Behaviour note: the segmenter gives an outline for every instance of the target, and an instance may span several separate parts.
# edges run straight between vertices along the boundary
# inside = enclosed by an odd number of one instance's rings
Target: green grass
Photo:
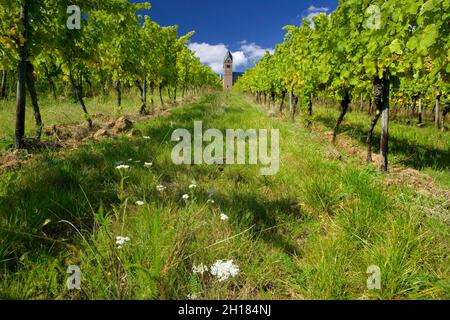
[[[138,128],[151,139],[121,137],[83,146],[75,151],[57,155],[48,151],[37,161],[24,169],[3,174],[0,186],[0,297],[20,299],[184,299],[193,295],[200,299],[449,299],[448,226],[442,216],[432,212],[447,199],[427,196],[407,185],[384,186],[385,177],[373,168],[352,160],[342,161],[327,159],[326,154],[329,145],[321,135],[297,125],[269,118],[257,107],[236,94],[211,94],[203,97],[199,102],[175,109],[169,117],[139,123]],[[172,163],[170,135],[176,127],[192,130],[194,120],[202,120],[205,128],[276,128],[280,129],[281,171],[275,176],[260,176],[258,166],[177,166]],[[202,263],[210,266],[218,259],[235,261],[240,271],[237,277],[220,283],[208,273],[202,275],[192,274],[192,266]],[[68,291],[65,286],[67,266],[76,264],[82,268],[82,291]],[[382,270],[382,290],[368,291],[366,268],[375,263]],[[115,236],[129,236],[131,241],[121,249],[116,249]],[[115,169],[119,160],[132,166],[129,170],[121,172]],[[213,188],[215,204],[207,203],[208,195]],[[157,192],[158,184],[170,186],[165,192]],[[219,220],[221,211],[230,216],[228,221]],[[143,161],[153,161],[153,168],[144,168]],[[192,180],[197,182],[198,188],[188,189]],[[146,201],[143,207],[135,205],[136,200]],[[187,202],[180,198],[186,193],[191,196]]]

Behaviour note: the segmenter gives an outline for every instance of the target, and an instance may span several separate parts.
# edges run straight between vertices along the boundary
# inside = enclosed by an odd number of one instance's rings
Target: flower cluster
[[[168,188],[162,185],[159,185],[156,187],[159,192],[162,192],[166,190]]]
[[[221,282],[226,281],[228,278],[237,276],[239,272],[239,267],[233,263],[233,260],[224,261],[220,260],[217,260],[211,267],[210,271],[212,275],[217,277],[220,283]]]
[[[201,264],[197,266],[195,264],[193,267],[193,273],[195,274],[199,274],[203,275],[204,273],[208,271],[208,267],[202,263]]]
[[[189,184],[189,189],[193,189],[197,187],[197,185],[195,181],[192,181],[190,185]]]
[[[130,241],[130,238],[129,237],[117,236],[116,239],[116,244],[118,245],[118,249],[121,249],[126,243]]]
[[[125,169],[129,169],[130,167],[129,165],[125,165],[123,161],[117,161],[116,164],[116,169],[121,170]],[[143,166],[147,168],[151,168],[153,166],[153,162],[144,162]],[[134,162],[132,158],[131,158],[127,160],[129,161],[127,162],[132,162],[138,164],[142,162],[141,160],[135,160]]]

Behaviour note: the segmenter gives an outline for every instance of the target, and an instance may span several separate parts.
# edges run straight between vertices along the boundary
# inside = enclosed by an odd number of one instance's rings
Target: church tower
[[[230,51],[228,51],[224,59],[223,70],[223,83],[224,89],[228,90],[232,90],[231,89],[233,85],[233,57]]]

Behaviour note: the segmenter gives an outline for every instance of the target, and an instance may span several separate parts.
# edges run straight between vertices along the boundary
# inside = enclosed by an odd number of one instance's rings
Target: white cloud
[[[227,51],[226,45],[222,44],[213,45],[206,43],[189,43],[189,49],[195,52],[195,55],[200,59],[202,63],[210,66],[215,72],[219,73],[222,68],[223,63],[223,59]]]
[[[248,59],[243,51],[236,51],[236,52],[232,52],[233,58],[233,63],[234,67],[244,66],[248,64]],[[224,55],[222,57],[221,65],[223,65],[223,61]]]
[[[323,13],[328,14],[328,12],[331,10],[327,7],[316,7],[312,5],[307,9],[307,13],[306,18],[312,22],[313,21],[312,19],[316,16]]]
[[[318,11],[323,12],[328,12],[330,9],[327,7],[316,7],[313,5],[311,5],[307,10],[310,12]]]
[[[223,61],[228,49],[226,45],[221,43],[213,45],[206,43],[194,43],[189,44],[188,46],[203,63],[209,66],[217,73],[222,73]],[[242,40],[240,50],[232,52],[233,58],[233,64],[234,68],[250,66],[252,63],[261,59],[267,50],[272,53],[275,51],[272,49],[265,49],[254,43],[250,43]]]
[[[265,54],[268,50],[270,54],[274,54],[274,49],[268,48],[263,48],[257,44],[253,43],[242,42],[242,44],[241,49],[251,62],[260,60]]]

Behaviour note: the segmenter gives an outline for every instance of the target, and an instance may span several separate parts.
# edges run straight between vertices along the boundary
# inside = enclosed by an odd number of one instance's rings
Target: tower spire
[[[233,84],[233,58],[232,53],[228,50],[224,58],[223,69],[223,85],[226,90],[230,90],[232,88]]]
[[[228,50],[227,54],[225,56],[224,61],[225,63],[228,59],[229,60],[233,61],[233,57],[232,53]]]

